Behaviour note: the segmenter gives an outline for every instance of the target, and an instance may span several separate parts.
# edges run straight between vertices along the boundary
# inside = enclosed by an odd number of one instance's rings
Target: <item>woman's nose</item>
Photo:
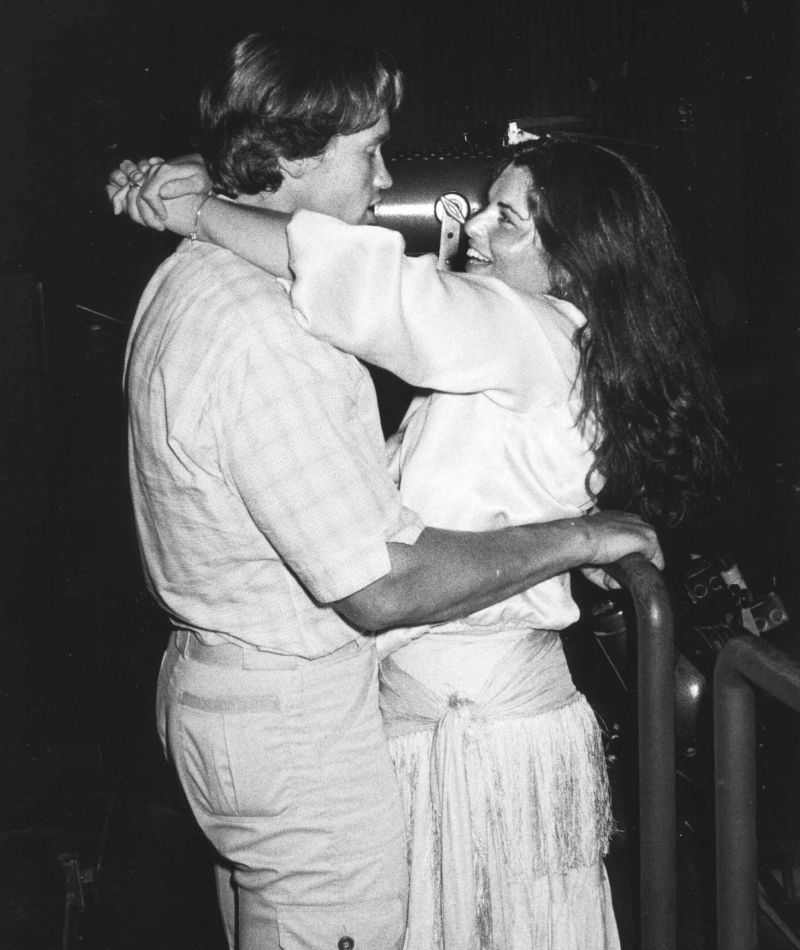
[[[485,214],[485,209],[472,215],[467,221],[465,225],[465,232],[469,238],[475,236],[482,230]]]

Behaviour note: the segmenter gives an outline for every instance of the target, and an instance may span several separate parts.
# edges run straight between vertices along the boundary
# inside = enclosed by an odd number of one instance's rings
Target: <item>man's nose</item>
[[[393,180],[387,168],[384,160],[381,155],[376,169],[375,184],[376,188],[383,190],[388,190],[393,185]]]

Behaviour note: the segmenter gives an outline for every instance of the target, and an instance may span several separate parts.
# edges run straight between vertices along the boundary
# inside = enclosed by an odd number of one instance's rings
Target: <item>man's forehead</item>
[[[377,136],[381,138],[387,138],[391,132],[391,122],[388,114],[384,112],[376,124],[372,128]]]
[[[388,114],[383,113],[376,123],[362,130],[348,134],[334,136],[329,145],[328,152],[338,151],[342,148],[349,153],[353,150],[358,150],[379,145],[390,137],[391,125]]]
[[[375,143],[379,143],[387,139],[391,132],[391,123],[388,114],[384,112],[376,123],[353,135],[361,136],[365,142]]]

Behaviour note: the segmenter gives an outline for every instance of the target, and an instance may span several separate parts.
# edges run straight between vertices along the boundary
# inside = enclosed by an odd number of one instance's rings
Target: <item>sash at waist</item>
[[[557,631],[533,631],[514,640],[500,657],[475,695],[469,696],[448,689],[443,675],[439,673],[440,685],[426,684],[403,670],[392,655],[384,659],[381,665],[380,701],[387,735],[399,735],[415,731],[435,729],[447,719],[493,720],[534,716],[570,703],[576,694]],[[454,641],[452,652],[453,668],[459,663],[459,644]],[[490,652],[493,659],[497,655],[494,649]]]
[[[391,751],[412,829],[426,828],[426,857],[417,867],[423,869],[432,854],[431,872],[429,909],[440,948],[467,950],[512,945],[513,916],[503,914],[539,878],[597,864],[605,848],[611,821],[601,739],[593,714],[572,683],[557,632],[535,631],[491,644],[452,641],[452,651],[441,643],[406,647],[382,662],[381,703]],[[459,656],[474,671],[484,657],[487,675],[459,677]],[[460,690],[448,687],[448,679],[460,684]]]

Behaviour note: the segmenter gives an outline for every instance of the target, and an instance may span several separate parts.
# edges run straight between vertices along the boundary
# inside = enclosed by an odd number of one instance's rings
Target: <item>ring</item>
[[[129,183],[131,189],[132,188],[140,188],[141,186],[141,182],[135,181]]]

